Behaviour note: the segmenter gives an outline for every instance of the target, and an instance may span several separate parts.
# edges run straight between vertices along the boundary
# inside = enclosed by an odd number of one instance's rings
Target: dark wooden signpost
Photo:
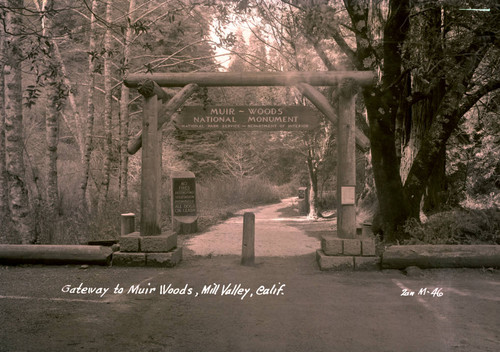
[[[127,149],[132,155],[142,147],[141,208],[141,236],[153,236],[160,235],[159,206],[161,171],[161,160],[159,131],[165,123],[177,114],[174,122],[179,129],[240,131],[268,130],[285,130],[294,131],[315,129],[320,123],[314,110],[301,106],[269,106],[185,107],[178,111],[190,96],[200,87],[227,86],[293,86],[312,102],[319,111],[331,122],[338,125],[338,144],[345,147],[338,149],[338,167],[337,171],[338,187],[337,199],[338,233],[339,238],[354,238],[356,232],[355,209],[352,199],[355,181],[355,143],[363,150],[369,149],[369,140],[355,125],[355,85],[371,85],[375,76],[373,72],[355,71],[328,71],[324,72],[213,72],[181,73],[131,74],[124,81],[129,88],[136,88],[144,97],[143,130],[131,140]],[[173,188],[182,189],[187,193],[173,194],[173,217],[196,217],[194,181],[176,181]],[[340,86],[338,111],[333,108],[326,97],[313,86],[334,86]],[[183,87],[171,100],[161,87]],[[159,116],[159,100],[164,103]]]
[[[184,177],[179,179],[179,175],[174,175],[176,176],[172,176],[172,193],[173,195],[172,200],[173,204],[172,207],[174,216],[196,216],[196,202],[195,189],[196,185],[194,176],[188,178]]]
[[[178,233],[192,233],[197,231],[197,217],[196,190],[195,176],[192,172],[184,171],[182,172],[173,172],[171,175],[171,200],[172,226],[173,230]]]

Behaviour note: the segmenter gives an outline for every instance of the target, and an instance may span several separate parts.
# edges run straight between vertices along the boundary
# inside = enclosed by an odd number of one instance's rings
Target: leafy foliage
[[[422,224],[413,219],[408,221],[405,226],[405,231],[409,233],[411,238],[404,244],[500,244],[500,211],[497,209],[487,209],[483,210],[456,210],[438,213],[429,217],[426,223]]]

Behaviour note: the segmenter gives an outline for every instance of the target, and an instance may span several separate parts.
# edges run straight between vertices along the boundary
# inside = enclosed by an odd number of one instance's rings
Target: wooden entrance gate
[[[355,125],[355,105],[356,85],[371,85],[375,76],[372,72],[358,71],[327,71],[323,72],[258,72],[220,73],[216,72],[192,73],[175,73],[131,74],[125,80],[125,85],[131,88],[136,88],[145,98],[143,112],[142,130],[129,143],[128,152],[133,155],[142,147],[141,198],[141,236],[154,236],[160,234],[160,219],[161,151],[160,140],[158,131],[199,87],[230,86],[294,86],[322,112],[329,121],[338,124],[337,208],[337,230],[339,238],[354,238],[356,234],[355,200],[356,166],[355,152],[356,144],[363,150],[369,149],[369,140]],[[340,88],[338,96],[339,101],[337,113],[329,103],[327,98],[313,86],[332,86],[338,84]],[[184,87],[170,100],[162,87]],[[158,116],[158,101],[165,103],[163,116]]]

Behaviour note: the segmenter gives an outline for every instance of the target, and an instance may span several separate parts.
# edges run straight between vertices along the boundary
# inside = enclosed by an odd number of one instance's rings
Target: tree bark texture
[[[465,51],[467,55],[457,61],[456,68],[446,76],[448,84],[430,125],[423,136],[421,146],[412,164],[404,189],[406,197],[411,201],[411,216],[418,217],[419,205],[433,171],[446,149],[446,144],[453,131],[457,128],[462,117],[482,95],[467,94],[471,81],[477,68],[488,51],[490,43],[485,43],[484,38],[477,34]],[[476,91],[481,92],[483,88],[499,89],[497,84],[486,84]],[[475,55],[470,55],[471,51]]]
[[[55,52],[54,41],[51,41],[53,45],[49,45],[48,56],[46,63],[46,70],[53,73],[48,79],[47,89],[47,103],[45,113],[46,137],[46,146],[47,166],[46,170],[47,174],[46,179],[46,197],[47,215],[46,222],[49,226],[46,238],[40,239],[44,242],[52,243],[53,235],[57,233],[57,224],[59,208],[58,174],[57,163],[58,157],[59,115],[64,103],[64,98],[59,90],[65,89],[61,72],[60,61],[52,62]],[[47,15],[43,17],[42,24],[43,35],[47,38],[52,38],[51,31],[51,22]],[[53,0],[43,1],[42,11],[53,7]]]
[[[68,97],[67,98],[73,113],[73,119],[71,120],[67,118],[66,114],[61,112],[60,115],[63,119],[66,126],[77,143],[82,159],[84,154],[84,133],[80,114],[76,104],[76,100],[71,88],[71,83],[69,79],[65,65],[56,40],[51,36],[50,31],[52,27],[52,23],[50,19],[50,10],[45,14],[46,9],[52,9],[54,5],[54,0],[42,0],[40,5],[39,0],[34,0],[34,3],[40,13],[44,14],[42,18],[42,30],[44,31],[43,35],[44,35],[50,48],[50,58],[53,65],[58,67],[58,70],[61,75],[61,81],[67,88]]]
[[[112,21],[111,17],[113,1],[109,0],[106,3],[106,19],[107,25],[104,40],[104,48],[105,52],[104,57],[104,111],[103,113],[105,121],[104,120],[106,142],[104,147],[105,153],[104,173],[102,181],[101,198],[99,204],[102,207],[107,202],[111,175],[111,166],[113,150],[112,135],[112,106],[111,61],[111,30],[110,25]]]
[[[0,62],[0,224],[0,243],[7,243],[7,222],[10,221],[9,216],[8,191],[8,177],[6,167],[5,133],[5,116],[4,81],[4,63],[2,59]],[[0,52],[3,53],[5,49],[4,46],[4,38],[5,34],[3,31],[3,27],[0,26]],[[2,0],[0,4],[4,4]]]
[[[9,28],[11,34],[7,34],[5,38],[5,53],[6,60],[4,68],[5,90],[5,144],[9,194],[9,204],[12,220],[18,235],[18,241],[23,244],[33,243],[37,240],[29,202],[27,186],[25,180],[24,150],[23,129],[22,92],[21,62],[22,58],[21,25],[22,20],[20,12],[6,11],[6,28]],[[8,0],[7,5],[12,8],[23,9],[23,0]]]
[[[88,84],[87,111],[87,118],[85,132],[85,145],[83,159],[83,167],[82,180],[80,184],[80,201],[83,209],[89,209],[89,203],[87,200],[87,193],[88,181],[90,174],[90,163],[93,145],[93,133],[95,113],[94,101],[95,85],[95,64],[92,55],[89,55],[88,64],[89,79]],[[96,20],[94,14],[97,10],[97,0],[92,0],[92,9],[90,19],[90,27],[89,52],[93,53],[96,48]]]
[[[130,120],[129,113],[130,89],[123,83],[121,87],[120,108],[120,129],[121,133],[120,163],[121,167],[120,174],[120,200],[124,200],[128,198],[128,173],[129,155],[127,151],[127,147],[129,139],[129,124]],[[124,39],[123,54],[123,74],[125,77],[128,73],[128,68],[130,56],[130,43],[132,35],[132,30],[131,25],[134,21],[135,0],[129,0],[129,6],[128,17],[130,22],[127,26]]]
[[[432,67],[432,71],[433,77],[420,77],[414,74],[405,74],[405,84],[403,97],[400,101],[400,109],[401,113],[398,117],[399,127],[396,131],[400,137],[399,141],[401,152],[401,159],[400,174],[404,185],[411,167],[420,148],[424,137],[430,126],[442,100],[446,89],[446,83],[443,75],[445,62],[441,32],[442,24],[442,16],[440,7],[433,4],[427,7],[425,16],[417,17],[410,19],[414,36],[420,36],[426,39],[425,45],[417,45],[411,53],[413,61],[421,62],[425,66]],[[443,203],[446,184],[445,166],[446,158],[445,150],[443,149],[429,178],[428,185],[425,189],[424,200],[424,212],[428,214],[439,210]],[[424,92],[428,97],[410,105],[405,98],[417,92]],[[432,79],[432,85],[430,89],[428,80]],[[420,204],[420,199],[414,202]]]
[[[47,165],[46,192],[46,200],[48,219],[45,220],[52,225],[56,224],[59,211],[58,173],[57,166],[58,153],[57,151],[59,130],[58,121],[59,112],[56,107],[58,96],[58,92],[56,86],[51,86],[48,92],[48,103],[46,109],[45,123],[46,121]],[[51,232],[49,230],[48,239],[43,239],[51,243],[55,227],[53,227]]]

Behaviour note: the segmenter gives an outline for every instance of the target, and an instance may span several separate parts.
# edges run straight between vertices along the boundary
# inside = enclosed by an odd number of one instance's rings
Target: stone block
[[[160,253],[169,251],[177,246],[177,235],[173,231],[168,233],[164,233],[160,235],[156,236],[142,236],[140,239],[140,247],[142,252],[160,252]]]
[[[362,271],[380,270],[380,257],[376,256],[369,257],[365,256],[361,257],[360,256],[356,256],[355,258],[354,256],[354,262],[355,270]]]
[[[316,252],[317,261],[321,271],[330,270],[339,270],[337,271],[346,270],[353,270],[354,266],[354,260],[352,256],[330,256],[326,255],[321,249]]]
[[[331,235],[325,235],[327,236],[322,236],[321,243],[321,248],[323,252],[327,255],[342,255],[343,253],[343,240],[338,238]]]
[[[362,255],[365,256],[374,256],[376,253],[375,240],[373,239],[362,239],[361,242]]]
[[[361,241],[358,239],[343,239],[343,255],[360,255],[361,253]]]
[[[112,256],[112,265],[115,266],[131,266],[129,267],[146,266],[146,254],[144,253],[118,252],[114,252]]]
[[[119,242],[120,246],[120,251],[123,252],[139,252],[140,250],[140,233],[138,232],[134,232],[132,233],[124,236],[120,236]]]
[[[163,267],[173,267],[179,263],[182,259],[182,247],[178,247],[173,250],[167,253],[146,253],[146,266]]]

